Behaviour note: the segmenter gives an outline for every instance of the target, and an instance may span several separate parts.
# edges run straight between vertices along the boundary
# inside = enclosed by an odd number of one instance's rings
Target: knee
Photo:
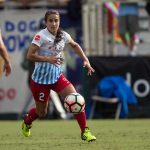
[[[47,110],[37,110],[37,112],[36,112],[39,118],[44,118],[46,116],[47,112]]]

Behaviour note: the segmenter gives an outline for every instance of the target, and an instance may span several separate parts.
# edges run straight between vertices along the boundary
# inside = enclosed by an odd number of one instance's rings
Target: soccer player
[[[32,127],[32,123],[35,119],[44,117],[47,113],[48,102],[49,98],[50,91],[51,89],[58,93],[61,97],[65,97],[71,93],[76,93],[74,86],[68,81],[62,72],[61,65],[63,61],[61,54],[63,51],[65,44],[70,44],[76,53],[82,58],[83,62],[83,67],[87,68],[88,75],[92,75],[94,69],[92,68],[88,59],[85,55],[82,49],[79,44],[74,41],[68,33],[60,29],[60,15],[58,11],[54,10],[50,10],[46,12],[45,17],[46,28],[37,33],[34,37],[28,51],[27,56],[28,59],[35,62],[35,67],[32,75],[32,79],[30,85],[31,90],[35,101],[36,107],[32,108],[25,117],[23,121],[22,128],[23,135],[27,137],[30,136],[30,128]],[[87,141],[92,141],[96,140],[96,137],[92,135],[86,123],[86,116],[85,111],[74,115],[80,127],[81,131],[81,139]]]
[[[2,38],[1,31],[0,32],[0,54],[4,61],[3,72],[5,72],[5,76],[8,76],[11,72],[11,65],[9,56],[7,52],[7,50],[5,46]]]

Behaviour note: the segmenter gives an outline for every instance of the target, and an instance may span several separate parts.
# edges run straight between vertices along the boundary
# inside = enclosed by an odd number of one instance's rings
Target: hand
[[[64,60],[62,56],[55,56],[58,58],[57,63],[59,63],[59,65],[63,64]]]
[[[9,63],[4,63],[3,72],[5,72],[5,76],[8,76],[11,72],[11,64]]]
[[[96,72],[95,71],[91,66],[89,62],[90,61],[84,61],[83,66],[83,67],[87,68],[88,72],[87,74],[91,76],[92,74],[92,73]]]
[[[63,58],[62,57],[54,56],[48,56],[47,58],[47,62],[48,62],[55,65],[61,65],[63,62]]]

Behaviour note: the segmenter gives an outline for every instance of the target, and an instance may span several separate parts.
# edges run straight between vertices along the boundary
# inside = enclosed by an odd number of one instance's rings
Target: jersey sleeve
[[[32,43],[40,47],[44,41],[44,39],[43,39],[41,34],[39,33],[37,33],[34,37],[32,41]]]
[[[71,41],[71,37],[68,33],[64,31],[64,35],[65,43],[69,43]]]

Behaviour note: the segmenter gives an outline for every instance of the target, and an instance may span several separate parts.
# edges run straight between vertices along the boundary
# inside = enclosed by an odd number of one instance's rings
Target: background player
[[[8,76],[11,72],[11,65],[9,56],[7,52],[7,50],[5,46],[2,38],[1,31],[0,32],[0,53],[4,61],[3,72],[5,72],[5,76]]]

